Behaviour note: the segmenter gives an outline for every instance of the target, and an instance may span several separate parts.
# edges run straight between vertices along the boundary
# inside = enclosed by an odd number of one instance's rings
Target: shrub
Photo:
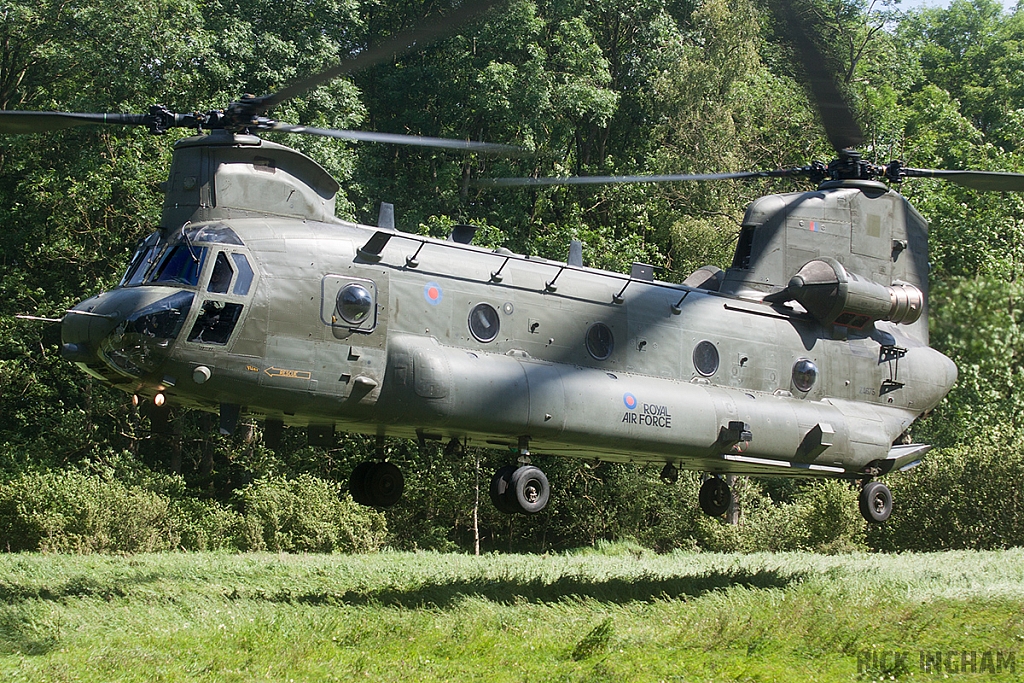
[[[170,507],[170,530],[172,538],[177,538],[178,549],[189,551],[236,550],[245,545],[245,523],[241,514],[214,501],[203,501],[192,499],[174,500]]]
[[[865,550],[865,529],[867,524],[860,513],[858,499],[859,489],[844,481],[830,479],[812,483],[796,495],[796,500],[804,505],[803,525],[806,530],[805,548],[819,552],[832,553]]]
[[[386,525],[382,513],[356,505],[347,495],[339,496],[339,485],[304,474],[292,479],[273,477],[258,480],[238,494],[244,510],[244,522],[242,549],[267,550],[278,552],[365,552],[380,549],[386,533]]]
[[[864,535],[865,523],[859,513],[856,490],[845,482],[834,480],[819,480],[804,483],[792,497],[791,502],[775,503],[755,485],[749,486],[741,498],[742,513],[739,525],[733,526],[705,517],[701,519],[702,547],[711,550],[726,552],[742,552],[809,550],[828,553],[847,552],[865,549]]]
[[[177,546],[177,538],[169,532],[169,498],[141,488],[127,486],[117,481],[72,470],[22,474],[0,486],[0,538],[4,539],[5,549],[14,551],[31,550],[78,553],[101,552],[131,553],[163,550]]]
[[[292,480],[277,478],[261,480],[242,491],[239,497],[245,509],[245,516],[214,501],[174,498],[114,479],[109,468],[101,474],[89,474],[74,470],[22,474],[0,486],[0,541],[4,550],[82,553],[128,553],[170,550],[269,550],[283,552],[366,552],[381,547],[386,530],[382,514],[359,507],[346,496],[339,498],[337,485],[305,475]]]
[[[1013,438],[997,444],[977,442],[931,453],[919,466],[904,474],[895,475],[886,479],[893,492],[894,513],[887,523],[870,529],[868,539],[873,548],[890,551],[902,550],[925,551],[951,549],[992,549],[1024,545],[1024,450],[1012,447]]]

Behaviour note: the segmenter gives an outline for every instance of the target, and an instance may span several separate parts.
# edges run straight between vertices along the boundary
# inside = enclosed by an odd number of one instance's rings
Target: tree
[[[519,143],[535,154],[513,159],[365,145],[353,148],[333,140],[293,136],[281,140],[310,154],[344,183],[338,215],[373,222],[380,199],[397,203],[399,228],[443,237],[455,222],[479,223],[482,243],[563,259],[570,239],[583,239],[585,264],[626,272],[633,260],[659,265],[664,279],[680,279],[707,262],[727,266],[745,203],[761,194],[802,188],[789,180],[496,191],[473,185],[478,176],[729,171],[799,165],[832,155],[802,87],[800,69],[766,11],[751,0],[514,0],[460,34],[351,77],[329,82],[281,106],[271,115],[295,123]],[[155,139],[141,129],[87,128],[0,139],[0,284],[0,473],[132,461],[117,472],[160,471],[184,476],[188,498],[226,501],[254,481],[309,475],[344,482],[357,462],[377,456],[375,440],[350,436],[331,449],[309,448],[292,432],[279,453],[263,447],[256,427],[253,439],[212,437],[208,415],[178,414],[173,435],[149,435],[146,416],[133,410],[124,396],[87,381],[60,357],[58,330],[13,320],[15,312],[59,317],[70,304],[114,285],[133,244],[159,223],[159,191],[176,133]],[[158,101],[180,111],[220,107],[246,92],[268,93],[416,22],[434,3],[357,3],[353,0],[129,0],[116,6],[82,0],[8,2],[0,15],[0,106],[78,111],[139,111]],[[866,134],[865,155],[881,162],[898,156],[914,166],[1021,169],[1022,86],[1019,50],[1024,12],[1005,16],[992,0],[956,1],[949,9],[893,14],[891,5],[852,0],[807,0],[804,7],[826,28],[822,46],[857,105]],[[962,382],[919,433],[938,444],[967,443],[972,433],[1008,441],[1020,428],[1020,278],[1024,264],[1024,204],[1019,196],[987,194],[921,180],[900,188],[932,222],[934,344],[959,362]],[[799,534],[810,510],[832,510],[844,489],[748,485],[750,531],[728,530],[695,512],[696,476],[665,488],[653,468],[552,459],[543,461],[555,486],[550,509],[532,518],[509,520],[484,503],[477,518],[482,549],[555,549],[628,537],[655,547],[743,547],[785,522],[790,545],[828,545],[826,511],[815,516],[814,542]],[[446,454],[441,444],[388,441],[384,452],[407,466],[407,499],[389,512],[392,545],[403,547],[471,547],[475,457]],[[512,454],[489,450],[479,455],[484,479]]]

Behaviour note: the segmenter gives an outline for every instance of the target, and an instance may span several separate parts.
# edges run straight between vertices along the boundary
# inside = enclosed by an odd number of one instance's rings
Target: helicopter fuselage
[[[937,405],[956,379],[955,365],[901,325],[879,319],[859,328],[823,324],[800,305],[654,280],[643,273],[621,274],[333,219],[332,189],[310,160],[277,145],[252,154],[243,144],[188,142],[172,170],[165,212],[181,227],[161,229],[140,246],[120,287],[78,304],[64,319],[64,354],[91,374],[141,397],[220,413],[222,428],[229,431],[241,413],[264,417],[268,424],[309,427],[312,442],[328,443],[336,430],[433,440],[591,459],[665,463],[713,472],[868,477],[915,462],[928,446],[900,443],[911,423]],[[233,183],[244,188],[249,208],[241,211],[225,200]],[[264,194],[240,173],[278,183]],[[289,193],[289,166],[297,177],[317,176]],[[298,209],[257,212],[261,201],[275,207],[291,201]]]
[[[228,405],[290,425],[422,438],[459,438],[478,445],[517,448],[524,437],[535,452],[611,460],[656,461],[715,471],[761,472],[794,467],[803,473],[850,474],[886,462],[894,442],[919,415],[933,408],[946,392],[956,370],[941,354],[902,335],[895,324],[878,323],[868,332],[831,339],[807,313],[707,291],[352,224],[259,219],[238,219],[193,227],[195,237],[163,246],[165,260],[173,251],[196,275],[185,282],[158,281],[124,286],[82,303],[67,324],[106,322],[103,316],[126,310],[140,311],[169,299],[174,321],[169,325],[137,318],[118,321],[98,346],[108,380],[144,397],[161,393],[172,403],[214,411]],[[339,313],[338,295],[347,287],[361,288],[372,298],[366,314],[346,322]],[[389,238],[379,254],[367,258],[359,249],[376,235]],[[814,364],[809,386],[792,370],[803,360]],[[936,382],[935,365],[944,363],[950,370]],[[903,350],[901,357],[886,357],[892,348]]]

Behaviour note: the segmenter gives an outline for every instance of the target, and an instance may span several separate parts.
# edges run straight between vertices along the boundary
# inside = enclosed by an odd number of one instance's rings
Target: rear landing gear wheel
[[[699,505],[704,513],[713,517],[718,517],[727,513],[732,501],[732,494],[729,486],[725,481],[716,476],[705,481],[699,491]]]
[[[550,485],[543,471],[534,466],[527,465],[517,469],[512,475],[511,482],[518,508],[522,512],[526,514],[535,514],[541,512],[548,503],[550,496]]]
[[[517,467],[511,465],[500,468],[492,478],[490,488],[490,497],[496,509],[507,514],[523,513],[528,514],[536,514],[545,508],[550,498],[550,486],[545,474],[539,468],[529,465]]]
[[[511,481],[512,475],[516,468],[515,466],[509,465],[497,470],[492,478],[490,486],[490,494],[491,500],[496,509],[505,514],[513,514],[519,511],[514,498]]]
[[[883,523],[891,516],[893,501],[891,491],[883,482],[871,481],[864,485],[859,496],[859,505],[862,516],[870,523]]]

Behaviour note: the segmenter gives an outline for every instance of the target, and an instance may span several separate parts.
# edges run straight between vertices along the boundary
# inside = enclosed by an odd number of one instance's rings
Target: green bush
[[[803,522],[806,530],[806,549],[827,553],[848,552],[866,549],[865,538],[866,523],[859,511],[859,489],[845,481],[829,479],[815,482],[797,494],[796,499],[805,506]]]
[[[702,548],[724,552],[772,552],[806,550],[827,553],[848,552],[865,549],[865,523],[859,513],[856,490],[847,483],[836,480],[821,480],[804,482],[788,502],[773,503],[772,498],[763,492],[756,480],[744,482],[741,478],[739,488],[742,513],[739,524],[734,526],[704,516],[699,520]]]
[[[387,531],[382,514],[356,505],[347,495],[339,498],[337,485],[304,474],[294,479],[272,478],[258,481],[239,493],[244,515],[214,501],[203,501],[185,497],[172,497],[114,479],[110,468],[97,475],[74,470],[21,474],[0,486],[0,540],[4,550],[76,553],[130,553],[172,550],[268,550],[280,552],[362,552],[379,549]]]
[[[236,550],[245,545],[245,523],[241,514],[214,501],[203,501],[186,498],[172,501],[170,508],[170,530],[172,538],[176,538],[178,549],[190,551]]]
[[[8,551],[37,550],[47,552],[87,553],[94,552],[128,553],[166,550],[177,546],[178,539],[171,531],[169,523],[169,499],[159,494],[99,476],[68,470],[21,474],[0,487],[0,538]]]
[[[386,534],[386,525],[382,513],[356,505],[347,495],[339,496],[339,485],[304,474],[292,479],[273,477],[258,480],[239,493],[239,497],[244,510],[244,523],[242,549],[282,552],[365,552],[380,549]]]
[[[886,478],[894,497],[894,511],[888,523],[870,529],[868,540],[873,548],[888,551],[926,551],[952,549],[993,549],[1024,545],[1024,450],[1006,446],[1015,442],[1009,438],[997,444],[977,442],[931,453],[914,470]]]

